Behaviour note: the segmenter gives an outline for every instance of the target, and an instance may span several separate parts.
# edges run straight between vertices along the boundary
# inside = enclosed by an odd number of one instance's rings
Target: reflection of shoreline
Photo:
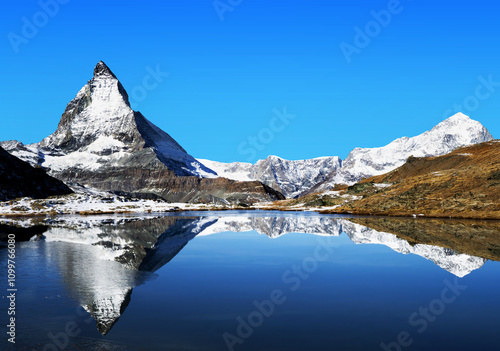
[[[347,219],[351,222],[371,228],[377,231],[390,233],[396,235],[400,238],[406,240],[413,245],[417,243],[442,247],[466,254],[480,257],[489,260],[500,261],[500,222],[494,221],[459,220],[441,219],[427,219],[423,220],[419,219],[393,218],[381,217],[355,217]]]
[[[420,256],[433,262],[440,267],[460,278],[464,277],[473,271],[482,267],[486,261],[486,259],[457,252],[448,248],[411,242],[402,239],[395,234],[377,231],[368,227],[344,220],[343,230],[355,244],[380,244],[386,246],[399,253],[404,254],[414,254]]]
[[[402,254],[414,254],[430,260],[440,267],[457,276],[462,277],[483,266],[486,260],[482,258],[458,252],[450,248],[407,241],[394,234],[375,230],[368,227],[354,223],[351,219],[341,219],[330,217],[283,217],[277,218],[255,217],[222,217],[212,226],[198,235],[208,235],[226,231],[240,232],[253,230],[273,238],[289,233],[305,233],[318,235],[339,236],[342,232],[346,233],[355,244],[379,244],[384,245]]]
[[[275,238],[290,233],[304,233],[328,236],[339,236],[344,232],[355,244],[382,244],[402,254],[412,253],[430,260],[442,268],[459,277],[463,277],[484,264],[485,259],[460,253],[451,245],[445,245],[453,242],[452,238],[466,240],[465,234],[458,236],[462,231],[479,238],[482,227],[465,225],[461,223],[447,227],[453,229],[446,234],[446,225],[426,228],[412,227],[409,222],[398,223],[393,218],[387,223],[371,222],[374,218],[336,218],[331,216],[291,215],[274,217],[265,215],[251,216],[242,212],[231,216],[207,216],[203,217],[181,216],[167,216],[138,219],[121,219],[112,221],[85,223],[82,219],[72,228],[61,226],[50,227],[44,234],[46,251],[48,260],[52,261],[58,266],[66,286],[73,296],[79,300],[81,306],[96,320],[97,328],[103,335],[108,333],[124,312],[130,302],[133,288],[154,277],[153,273],[169,262],[197,235],[203,236],[225,232],[246,232],[253,231]],[[495,243],[492,238],[494,230],[488,227],[488,250]],[[404,227],[408,232],[393,234],[389,229]],[[412,237],[423,237],[422,244]],[[440,229],[437,236],[431,230]],[[475,252],[481,252],[475,245]],[[358,221],[365,221],[366,226]],[[447,236],[449,241],[443,241]]]

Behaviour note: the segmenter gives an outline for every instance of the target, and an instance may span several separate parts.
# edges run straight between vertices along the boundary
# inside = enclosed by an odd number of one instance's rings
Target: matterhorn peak
[[[40,149],[45,156],[38,160],[41,165],[55,173],[65,170],[70,164],[73,169],[89,169],[94,171],[108,169],[124,164],[135,158],[146,158],[152,162],[162,163],[177,175],[182,176],[215,177],[215,173],[198,162],[183,149],[172,137],[149,121],[141,114],[132,110],[129,103],[128,96],[123,86],[107,65],[103,61],[99,61],[94,69],[94,75],[67,106],[62,116],[56,131],[34,146]]]
[[[99,61],[95,67],[94,70],[94,77],[105,76],[110,76],[116,79],[116,77],[110,69],[103,61]]]

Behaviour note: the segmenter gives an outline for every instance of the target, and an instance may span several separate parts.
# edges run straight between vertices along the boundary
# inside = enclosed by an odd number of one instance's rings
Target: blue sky
[[[331,155],[345,157],[352,148],[383,146],[397,137],[419,135],[458,110],[482,122],[496,138],[500,136],[500,38],[499,5],[494,1],[432,1],[428,0],[354,1],[330,1],[216,0],[217,11],[212,0],[138,1],[20,0],[5,4],[0,18],[2,67],[0,140],[16,139],[26,143],[37,142],[55,130],[66,105],[92,76],[93,67],[100,59],[107,63],[133,98],[134,107],[170,134],[193,156],[221,161],[254,161],[272,154],[292,160]],[[142,82],[151,70],[162,72],[154,88],[146,90]]]

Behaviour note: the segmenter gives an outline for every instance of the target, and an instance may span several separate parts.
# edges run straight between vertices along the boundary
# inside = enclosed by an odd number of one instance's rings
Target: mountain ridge
[[[340,158],[336,156],[330,157],[327,156],[304,160],[287,160],[277,156],[271,155],[263,160],[259,160],[254,164],[240,162],[226,163],[201,159],[198,160],[216,171],[219,176],[236,180],[259,181],[282,193],[287,197],[295,197],[315,184],[325,179],[332,169],[340,168],[341,162]]]
[[[405,137],[399,138],[384,146],[375,148],[354,148],[342,163],[340,170],[332,172],[327,179],[302,195],[313,192],[332,190],[338,184],[352,185],[366,178],[386,173],[395,169],[404,164],[409,157],[424,157],[444,155],[460,147],[476,144],[494,139],[487,129],[479,122],[471,119],[462,113],[457,113],[436,125],[432,129],[413,137]]]
[[[485,142],[493,139],[488,130],[480,123],[461,113],[457,113],[441,122],[429,130],[414,137],[401,137],[384,146],[375,148],[354,148],[344,160],[336,156],[328,156],[296,161],[285,160],[277,156],[270,156],[253,164],[238,162],[228,163],[206,160],[199,160],[203,163],[207,164],[219,174],[230,179],[249,180],[258,180],[279,191],[288,197],[295,198],[318,192],[333,190],[336,186],[341,184],[352,185],[361,180],[368,177],[388,172],[404,164],[408,157],[439,156],[450,152],[459,147]],[[314,168],[300,174],[297,170],[300,166]]]
[[[115,75],[104,62],[100,61],[94,68],[94,76],[85,84],[68,104],[61,118],[56,131],[38,143],[26,145],[16,141],[10,141],[1,143],[10,153],[36,166],[43,167],[51,175],[69,184],[84,185],[101,190],[126,196],[153,198],[160,198],[166,201],[232,203],[252,204],[256,202],[281,199],[282,195],[259,182],[239,182],[217,177],[216,173],[192,157],[167,133],[152,123],[139,112],[132,110],[125,89]]]

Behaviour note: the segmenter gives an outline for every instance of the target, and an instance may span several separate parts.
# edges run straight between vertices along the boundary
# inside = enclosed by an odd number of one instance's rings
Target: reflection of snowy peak
[[[117,262],[102,259],[101,250],[94,246],[64,242],[62,243],[47,243],[46,247],[51,260],[55,260],[60,268],[65,285],[72,295],[79,300],[81,306],[96,320],[97,328],[102,335],[106,334],[118,320],[129,303],[132,288],[139,284],[137,271],[128,269]]]
[[[393,234],[376,231],[372,229],[346,220],[342,220],[342,226],[343,230],[355,244],[382,244],[392,249],[397,252],[404,254],[415,254],[430,260],[440,267],[459,277],[463,277],[475,270],[483,266],[487,259],[458,253],[450,249],[436,246],[421,244],[412,245],[405,240],[399,238]]]
[[[486,128],[479,122],[471,119],[462,113],[458,113],[440,123],[429,131],[411,138],[405,137],[397,139],[384,147],[374,148],[355,148],[342,163],[342,167],[331,174],[326,181],[314,188],[315,191],[332,189],[335,184],[347,184],[351,185],[365,178],[386,173],[399,167],[405,163],[409,156],[420,157],[444,155],[459,147],[470,145],[494,139]]]
[[[423,257],[432,261],[440,267],[459,277],[463,277],[484,264],[487,260],[477,257],[458,253],[450,249],[431,245],[417,244],[413,246],[405,240],[398,238],[396,235],[377,231],[361,225],[355,224],[347,220],[321,217],[220,217],[211,225],[199,233],[199,235],[206,235],[224,232],[242,232],[253,231],[275,238],[288,233],[305,233],[319,235],[339,236],[341,232],[345,232],[355,244],[382,244],[402,254],[412,253]]]
[[[355,244],[382,244],[402,254],[412,253],[424,257],[458,277],[462,277],[479,268],[485,263],[485,259],[455,252],[449,249],[431,245],[417,244],[413,245],[395,235],[377,231],[344,219],[330,217],[309,215],[299,216],[294,215],[270,216],[266,214],[252,213],[249,217],[247,213],[228,216],[178,217],[169,216],[148,218],[101,218],[78,218],[65,224],[58,221],[44,233],[48,260],[55,260],[59,267],[66,286],[96,321],[98,330],[103,334],[107,333],[119,319],[130,301],[132,289],[150,279],[153,273],[172,260],[186,245],[193,237],[225,232],[244,232],[255,231],[273,238],[289,233],[306,233],[318,235],[338,236],[344,231]]]
[[[252,226],[258,233],[265,234],[272,238],[275,238],[288,233],[304,233],[320,235],[339,236],[341,231],[341,227],[337,220],[331,218],[311,217],[286,217],[268,218],[256,217],[252,219]]]
[[[344,231],[355,244],[382,244],[400,253],[406,254],[410,253],[418,255],[430,260],[455,275],[462,277],[479,268],[485,263],[485,259],[456,252],[450,249],[426,244],[411,244],[393,234],[377,231],[362,225],[356,224],[348,220],[321,216],[264,216],[232,215],[230,216],[213,216],[192,218],[180,217],[166,217],[145,219],[148,225],[141,221],[119,222],[112,226],[106,225],[90,224],[86,227],[80,224],[80,228],[62,228],[52,227],[45,234],[47,243],[56,241],[90,245],[100,252],[99,257],[106,260],[117,261],[130,269],[153,272],[170,261],[194,237],[226,232],[246,232],[253,231],[274,238],[290,233],[305,233],[317,235],[338,236]]]
[[[224,232],[241,232],[256,231],[257,233],[266,235],[271,238],[275,238],[288,233],[304,233],[321,235],[340,236],[341,229],[337,221],[333,218],[307,217],[262,217],[224,216],[222,217],[206,217],[214,221],[211,225],[202,230],[198,235],[202,236]]]
[[[46,242],[51,258],[57,261],[67,286],[79,300],[82,307],[96,320],[97,328],[101,334],[105,335],[119,319],[128,305],[133,288],[141,284],[151,276],[151,272],[146,265],[155,262],[154,271],[172,259],[196,234],[191,233],[199,221],[191,219],[179,219],[171,217],[166,217],[139,221],[126,221],[104,225],[94,223],[87,226],[81,224],[76,228],[65,228],[53,227],[44,233]],[[176,227],[185,227],[185,230],[170,230]]]
[[[238,180],[257,180],[281,192],[287,197],[293,198],[297,196],[302,192],[307,190],[316,184],[326,179],[327,175],[334,171],[340,167],[340,157],[323,157],[311,159],[294,161],[290,160],[286,160],[276,156],[270,156],[265,159],[257,161],[255,164],[236,162],[232,163],[227,163],[205,160],[198,160],[217,172],[218,176]]]

